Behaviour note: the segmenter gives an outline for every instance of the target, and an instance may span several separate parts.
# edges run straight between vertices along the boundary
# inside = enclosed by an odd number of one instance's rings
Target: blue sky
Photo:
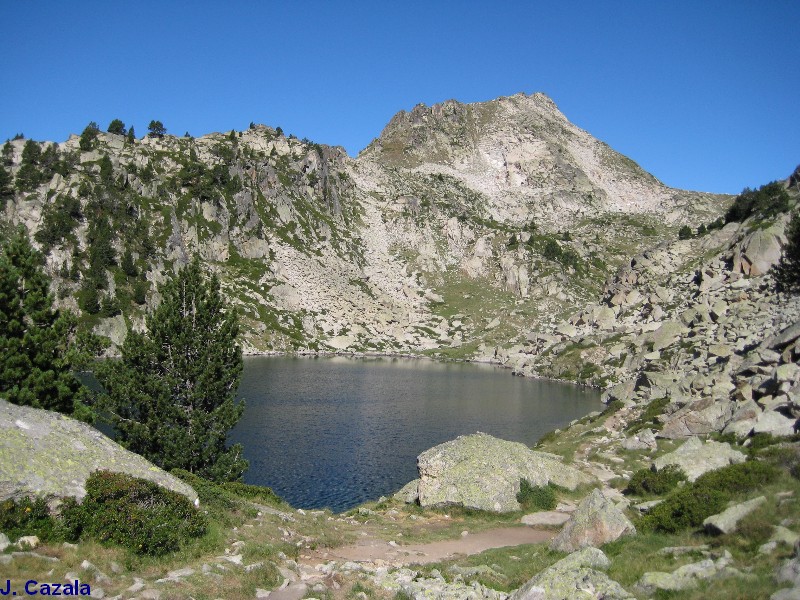
[[[196,134],[246,128],[251,121],[281,127],[288,133],[345,148],[353,156],[370,142],[397,111],[452,98],[468,103],[521,92],[545,92],[570,120],[633,159],[670,186],[729,194],[787,176],[800,162],[800,35],[800,2],[776,0],[765,2],[728,0],[495,2],[241,1],[20,1],[5,0],[0,6],[3,47],[0,80],[0,141],[20,132],[33,139],[62,141],[94,120],[104,129],[116,117],[143,135],[151,118],[161,120],[171,134]]]

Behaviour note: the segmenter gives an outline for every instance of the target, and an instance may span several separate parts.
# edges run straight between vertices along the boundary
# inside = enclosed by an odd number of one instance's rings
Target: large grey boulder
[[[455,505],[495,512],[510,512],[521,509],[516,497],[520,489],[520,480],[524,479],[534,486],[544,486],[550,482],[569,489],[591,481],[588,476],[566,464],[556,455],[534,451],[520,443],[501,440],[482,432],[457,438],[434,447],[420,454],[418,458],[419,482],[417,490],[420,506]]]
[[[682,469],[690,481],[694,481],[703,473],[730,465],[744,462],[746,458],[744,454],[734,449],[728,444],[709,440],[704,443],[698,437],[692,437],[677,449],[656,459],[652,464],[659,470],[670,464],[676,465]]]
[[[735,409],[735,403],[728,400],[719,400],[709,397],[705,397],[690,404],[671,415],[659,433],[660,438],[677,439],[700,435],[704,435],[722,430],[731,419]]]
[[[594,548],[585,548],[571,554],[543,571],[534,577],[510,596],[508,600],[585,600],[589,598],[601,598],[605,600],[620,600],[633,598],[621,585],[600,571],[610,567],[610,561],[601,550]]]
[[[564,552],[571,552],[589,546],[597,547],[608,542],[613,541],[624,535],[631,535],[636,533],[635,527],[620,509],[599,490],[595,488],[579,505],[556,538],[551,543],[552,549]]]
[[[0,500],[30,496],[76,497],[80,501],[86,494],[85,483],[91,473],[98,470],[114,471],[145,479],[182,494],[194,502],[199,497],[193,488],[138,455],[126,450],[89,425],[54,412],[16,405],[0,400]]]
[[[727,534],[735,531],[740,520],[752,512],[767,500],[763,495],[745,502],[730,507],[721,513],[710,516],[702,522],[708,532],[719,534]]]
[[[780,260],[782,243],[785,238],[783,224],[777,224],[765,229],[758,229],[742,240],[740,254],[734,256],[734,272],[737,270],[735,266],[740,266],[741,271],[752,276],[763,275]]]

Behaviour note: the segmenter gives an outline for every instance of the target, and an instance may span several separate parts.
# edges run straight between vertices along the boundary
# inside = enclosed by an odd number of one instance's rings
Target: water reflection
[[[306,508],[327,507],[339,511],[392,492],[416,476],[416,456],[425,449],[460,435],[480,431],[531,445],[545,433],[602,406],[596,392],[562,384],[517,378],[489,366],[391,358],[361,359],[342,358],[252,357],[245,360],[245,369],[239,393],[248,402],[244,417],[231,434],[231,441],[242,443],[251,466],[245,476],[246,482],[269,486],[294,506]]]

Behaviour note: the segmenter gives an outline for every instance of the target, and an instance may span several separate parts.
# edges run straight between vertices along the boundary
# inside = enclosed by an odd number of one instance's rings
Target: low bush
[[[206,530],[206,519],[184,495],[163,488],[149,481],[118,473],[99,471],[90,476],[86,484],[87,495],[80,506],[73,509],[67,518],[70,523],[78,520],[81,533],[102,543],[119,544],[136,553],[158,556],[177,550],[189,539],[202,536]]]
[[[743,494],[761,487],[775,480],[779,474],[778,469],[772,465],[759,461],[748,461],[743,463],[733,465],[708,472],[702,475],[694,482],[693,487],[720,491],[731,496]]]
[[[516,497],[523,510],[529,511],[552,510],[557,506],[557,499],[554,487],[550,484],[543,486],[532,486],[526,479],[520,479],[520,490]]]
[[[687,478],[684,472],[676,465],[667,465],[662,470],[650,469],[642,469],[633,474],[624,493],[642,496],[650,494],[655,495],[663,495],[673,490],[682,481],[686,481]]]
[[[775,466],[759,461],[749,461],[705,473],[693,483],[670,493],[664,501],[652,508],[650,512],[639,520],[638,526],[644,531],[660,531],[668,533],[674,533],[701,525],[704,519],[723,510],[730,499],[759,488],[775,480],[780,472]]]
[[[46,500],[42,498],[24,498],[17,500],[9,499],[0,503],[0,532],[6,534],[10,540],[15,541],[20,537],[34,535],[44,542],[57,541],[60,537],[57,521],[51,516]]]
[[[724,509],[727,501],[727,495],[722,491],[698,489],[694,486],[690,486],[675,491],[662,502],[651,509],[637,524],[637,528],[643,531],[660,531],[668,533],[676,533],[689,528],[698,527],[704,519]]]
[[[796,479],[800,479],[800,445],[789,443],[783,443],[778,445],[773,445],[766,448],[759,452],[759,457],[768,463],[786,471]]]

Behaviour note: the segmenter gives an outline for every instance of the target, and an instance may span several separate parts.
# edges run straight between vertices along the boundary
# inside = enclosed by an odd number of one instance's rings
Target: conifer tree
[[[117,442],[166,469],[180,468],[216,481],[236,481],[247,467],[240,445],[226,447],[227,432],[240,420],[244,404],[234,402],[243,366],[241,349],[237,343],[238,325],[235,312],[226,307],[216,277],[206,277],[197,258],[158,289],[163,299],[160,304],[146,319],[146,332],[129,331],[122,349],[122,360],[105,362],[98,371],[98,377],[106,392],[102,403],[118,433]]]
[[[71,313],[53,310],[53,297],[49,292],[49,279],[43,270],[43,256],[31,246],[25,231],[20,228],[5,244],[0,253],[0,397],[12,403],[76,414],[80,418],[90,420],[91,415],[81,401],[83,389],[72,373],[74,356],[69,346],[75,327],[75,320]]]
[[[13,198],[14,192],[11,184],[12,180],[12,176],[1,163],[0,166],[0,210],[4,209],[6,204],[9,199]]]
[[[795,213],[788,225],[786,231],[787,243],[783,250],[783,254],[779,263],[775,266],[773,271],[777,287],[781,291],[791,292],[795,293],[800,292],[800,213]]]

